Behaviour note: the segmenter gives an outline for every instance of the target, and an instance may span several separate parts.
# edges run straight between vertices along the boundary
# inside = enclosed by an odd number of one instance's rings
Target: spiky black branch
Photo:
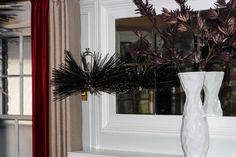
[[[88,75],[76,62],[69,51],[65,51],[65,63],[62,63],[59,67],[58,69],[54,69],[52,74],[53,76],[53,78],[51,82],[54,87],[54,93],[55,99],[59,99],[61,100],[73,94],[84,90],[88,90],[89,88],[88,80],[89,76]]]
[[[86,60],[86,56],[81,54],[81,60],[83,64],[83,67],[77,64],[69,51],[65,51],[65,62],[60,65],[58,69],[53,69],[53,75],[52,84],[55,88],[54,91],[55,99],[61,100],[69,96],[78,92],[85,91],[89,91],[92,93],[106,92],[109,93],[119,93],[127,91],[131,89],[129,83],[129,76],[131,72],[130,67],[125,66],[123,61],[119,58],[114,55],[113,54],[110,58],[107,54],[103,59],[101,53],[93,53],[93,62],[90,69]]]
[[[86,59],[87,55],[83,52],[81,55],[82,66],[78,65],[72,55],[69,51],[65,51],[65,62],[60,65],[58,69],[53,70],[51,83],[54,87],[54,95],[56,100],[61,100],[67,97],[76,93],[84,91],[88,91],[91,93],[99,94],[100,92],[113,93],[123,93],[136,90],[140,87],[145,88],[153,89],[157,85],[170,84],[170,81],[166,83],[167,77],[168,76],[165,72],[166,66],[162,67],[158,67],[151,65],[147,66],[133,65],[128,65],[123,62],[120,58],[115,55],[102,57],[102,53],[91,53],[90,56],[92,56],[93,61],[90,64]],[[161,84],[156,82],[156,80],[160,80],[163,82]]]

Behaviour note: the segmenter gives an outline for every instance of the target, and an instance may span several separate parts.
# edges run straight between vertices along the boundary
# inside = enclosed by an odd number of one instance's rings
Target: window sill
[[[0,119],[3,120],[13,120],[28,121],[32,121],[32,116],[30,115],[14,115],[0,114]]]
[[[70,152],[68,153],[68,157],[145,157],[143,156],[148,157],[183,157],[183,155],[176,155],[160,154],[150,153],[136,152],[122,151],[108,150],[104,150],[98,149],[100,150],[83,151],[74,152]]]

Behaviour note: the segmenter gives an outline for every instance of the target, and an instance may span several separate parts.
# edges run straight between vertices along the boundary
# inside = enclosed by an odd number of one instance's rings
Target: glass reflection
[[[156,86],[152,89],[138,89],[132,93],[117,94],[116,100],[117,104],[117,113],[122,114],[149,114],[172,115],[181,115],[183,111],[183,107],[185,100],[185,96],[183,91],[176,76],[177,72],[174,67],[170,67],[164,72],[171,76],[162,77],[164,76],[157,77],[156,81]],[[128,64],[132,64],[133,66],[137,63],[142,62],[142,59],[133,57],[129,52],[131,44],[138,40],[138,38],[134,32],[138,30],[142,30],[145,35],[147,40],[153,45],[158,48],[162,44],[158,37],[153,37],[152,27],[150,23],[147,18],[143,17],[135,17],[137,18],[116,19],[116,49],[120,54],[123,60]],[[230,68],[230,80],[224,79],[219,95],[223,111],[223,116],[236,116],[236,60],[234,60]],[[187,33],[181,37],[181,49],[183,49],[187,52],[194,50],[194,42],[191,36]],[[160,17],[157,17],[159,23],[160,29],[166,26],[161,23]],[[213,70],[218,67],[210,67],[213,68],[207,70]],[[204,93],[202,93],[202,97],[204,101]]]

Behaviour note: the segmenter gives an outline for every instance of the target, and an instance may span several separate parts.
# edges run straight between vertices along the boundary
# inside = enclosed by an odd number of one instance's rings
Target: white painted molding
[[[81,9],[80,7],[81,15],[81,51],[85,51],[85,48],[90,48],[90,51],[99,51],[98,48],[98,20],[99,22],[98,15],[98,1],[96,0],[81,0]],[[96,120],[96,115],[93,115],[95,108],[95,107],[94,103],[95,99],[93,95],[88,94],[88,101],[82,103],[83,115],[83,146],[84,150],[90,149],[90,147],[98,147],[97,136],[98,138],[97,134],[99,131],[96,127],[98,126],[94,124],[99,122],[100,121]]]
[[[90,151],[86,151],[70,152],[68,153],[68,157],[184,157],[182,156],[177,155],[157,154],[151,153],[135,152],[125,151],[109,150],[92,150]]]
[[[115,97],[107,94],[103,94],[102,97],[102,112],[102,125],[103,123],[102,131],[105,132],[109,131],[116,132],[124,132],[128,131],[145,133],[166,133],[179,134],[181,120],[181,116],[177,116],[145,115],[120,115],[116,114]],[[127,17],[134,16],[134,14],[129,14],[129,11],[124,11],[123,10],[130,6],[131,3],[126,3],[126,6],[124,0],[102,0],[101,12],[101,16],[100,18],[104,27],[101,27],[101,33],[100,37],[101,45],[102,52],[108,53],[111,52],[115,52],[115,19],[118,18],[124,17],[123,14]],[[236,125],[232,125],[236,120],[236,118],[232,117],[209,117],[208,119],[210,127],[211,135],[216,136],[216,135],[223,136],[235,136],[236,130]],[[191,0],[189,4],[195,4],[196,8],[203,8],[201,7],[209,8],[214,1],[211,0],[207,2],[203,0]],[[159,2],[168,7],[173,6],[173,0]],[[204,2],[204,6],[200,5]],[[123,11],[122,15],[121,14],[121,10]],[[120,6],[124,7],[121,9]],[[159,1],[154,1],[157,3]]]
[[[101,96],[95,96],[91,95],[88,104],[84,117],[89,124],[85,130],[88,142],[88,148],[121,150],[125,151],[150,152],[154,153],[182,155],[182,151],[179,138],[182,116],[146,115],[126,115],[116,114],[115,96],[103,93]],[[123,0],[81,0],[81,11],[89,15],[89,42],[89,47],[94,51],[99,51],[105,54],[115,52],[115,19],[120,18],[134,17],[137,16],[134,10],[135,8],[131,1]],[[236,117],[208,117],[210,133],[210,144],[209,157],[232,157],[231,155],[236,156],[236,152],[233,145],[236,145]],[[214,0],[189,0],[189,3],[197,9],[206,9],[213,5]],[[169,6],[166,8],[175,8],[176,6],[173,0],[152,0],[157,8],[158,12],[164,6]]]

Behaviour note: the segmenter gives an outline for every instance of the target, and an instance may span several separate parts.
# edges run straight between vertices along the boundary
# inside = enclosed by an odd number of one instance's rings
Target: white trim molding
[[[126,151],[108,150],[103,150],[101,149],[99,150],[81,151],[76,152],[72,152],[68,153],[68,157],[184,157],[182,156],[177,155],[159,154],[152,153],[134,152]]]
[[[183,155],[180,142],[180,132],[182,117],[180,116],[162,115],[128,115],[116,114],[116,110],[115,95],[111,95],[103,93],[103,94],[97,96],[93,95],[89,95],[89,102],[83,104],[84,126],[84,149],[111,150],[124,151],[141,152],[163,154],[167,154],[179,156]],[[88,29],[87,28],[88,42],[87,46],[91,48],[92,51],[99,51],[105,54],[115,52],[115,19],[139,16],[135,12],[135,7],[131,0],[81,0],[81,14],[87,15]],[[236,117],[208,117],[210,132],[210,147],[208,157],[229,157],[236,156],[236,152],[235,148],[236,142]],[[210,7],[214,7],[214,0],[189,0],[189,4],[195,8],[193,9],[206,9]],[[176,8],[176,5],[173,0],[151,0],[159,13],[162,7],[172,8]]]
[[[99,2],[96,0],[81,0],[81,9],[80,7],[81,15],[81,51],[85,51],[86,48],[90,48],[90,51],[97,51],[99,50],[98,45],[98,33],[99,35],[98,26],[99,17],[98,12],[98,6]],[[93,95],[88,94],[88,101],[86,102],[82,102],[83,116],[83,147],[85,150],[89,149],[93,147],[97,147],[97,141],[96,137],[98,137],[97,132],[98,132],[97,125],[94,125],[99,121],[97,120],[96,119],[97,115],[92,114],[96,111],[93,110],[97,110],[93,102],[95,101],[95,96]]]

